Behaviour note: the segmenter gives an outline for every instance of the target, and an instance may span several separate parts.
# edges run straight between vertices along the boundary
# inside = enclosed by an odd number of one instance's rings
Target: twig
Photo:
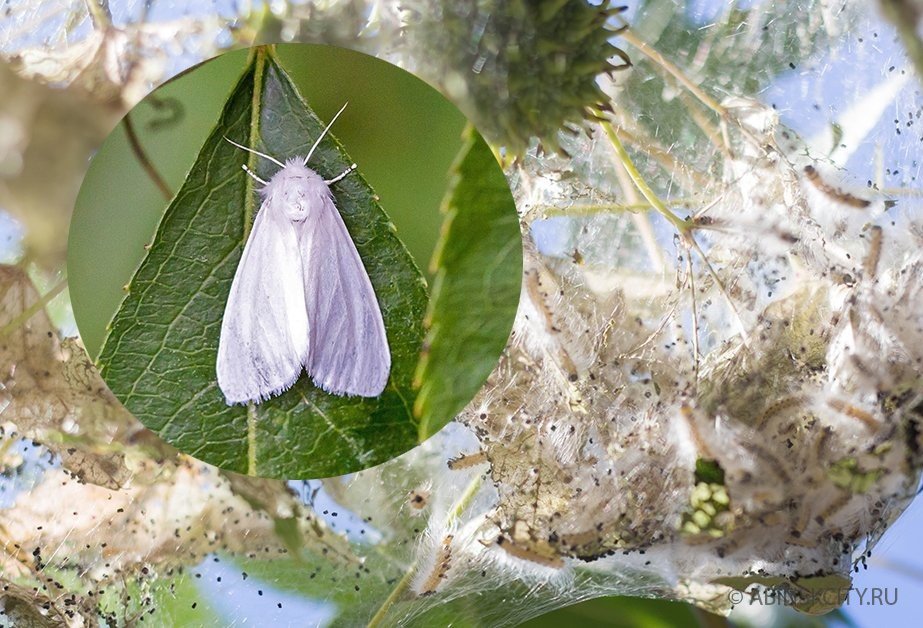
[[[8,322],[4,327],[0,328],[0,339],[5,337],[17,329],[48,304],[62,291],[67,287],[67,279],[64,278],[50,290],[39,298],[36,302],[29,306],[18,315]]]
[[[727,132],[727,125],[721,122],[717,128],[708,118],[706,111],[702,110],[700,105],[693,100],[685,93],[681,93],[679,99],[687,109],[692,120],[717,149],[723,152],[725,156],[730,158],[733,156],[731,150],[730,139]]]
[[[923,197],[923,189],[919,189],[902,187],[885,187],[878,190],[883,194],[890,196],[903,196],[916,198]]]
[[[549,206],[540,205],[535,208],[536,212],[540,213],[542,218],[561,217],[590,216],[602,214],[609,214],[630,213],[635,214],[652,209],[651,204],[638,197],[637,203],[633,200],[627,203],[579,204],[567,207]],[[668,199],[668,206],[684,206],[692,204],[695,199],[689,198]]]
[[[633,128],[628,128],[630,121],[620,119],[618,125],[615,129],[621,139],[643,151],[672,176],[680,179],[680,185],[686,190],[693,192],[707,186],[712,182],[708,176],[694,168],[690,168],[680,162],[664,147],[648,136],[646,132],[634,125]]]
[[[637,229],[649,258],[658,273],[664,273],[666,266],[662,250],[657,242],[653,227],[647,213],[641,214],[633,213],[631,217],[634,225]],[[617,179],[624,194],[629,201],[634,204],[640,204],[642,200],[624,165],[620,160],[616,160],[615,166]],[[650,204],[645,202],[646,207],[650,208]]]
[[[725,299],[733,315],[745,347],[750,348],[747,331],[739,312],[724,284],[708,258],[692,234],[688,234],[687,238],[689,242],[701,258],[708,272],[712,277],[716,286]]]
[[[86,6],[94,26],[95,30],[104,30],[108,28],[112,25],[112,18],[110,9],[108,4],[108,0],[85,0]]]
[[[619,159],[625,168],[634,185],[655,210],[663,216],[682,234],[686,233],[692,225],[671,212],[649,186],[637,169],[619,138],[618,134],[609,122],[603,120],[600,124],[608,137]]]
[[[126,113],[122,121],[128,141],[134,154],[152,181],[162,193],[166,200],[170,200],[173,196],[173,192],[162,177],[153,164],[142,146],[136,133],[132,122],[130,113]]]
[[[691,299],[692,324],[693,340],[693,355],[694,392],[697,392],[698,388],[699,368],[700,370],[699,359],[700,353],[698,316],[694,275],[691,252],[687,249],[686,255],[687,259],[687,266],[689,277],[689,283]]]
[[[606,132],[618,156],[635,186],[648,201],[654,209],[668,220],[679,233],[681,238],[685,238],[700,256],[707,270],[715,282],[716,286],[727,301],[738,326],[745,346],[749,346],[746,334],[746,330],[738,311],[723,283],[691,232],[695,227],[694,223],[681,219],[669,210],[649,186],[634,165],[610,123],[606,122],[600,122]]]

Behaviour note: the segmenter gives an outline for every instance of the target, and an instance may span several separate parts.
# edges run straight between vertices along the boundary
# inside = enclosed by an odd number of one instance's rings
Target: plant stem
[[[713,183],[707,175],[678,161],[666,148],[659,144],[637,125],[628,120],[623,116],[619,116],[615,130],[623,141],[643,151],[673,177],[677,179],[680,185],[687,191],[694,192]],[[721,145],[722,149],[727,148]]]
[[[643,201],[638,203],[616,204],[598,204],[574,205],[569,207],[539,206],[535,209],[541,214],[542,218],[564,217],[587,216],[591,216],[603,214],[634,213],[651,209],[651,205]]]
[[[108,0],[85,0],[86,7],[93,23],[95,30],[104,30],[111,26],[112,21],[111,12],[108,4]]]
[[[269,59],[273,54],[273,47],[269,45],[263,45],[251,49],[249,63],[253,65],[253,88],[247,142],[248,147],[256,147],[260,137],[260,123],[262,111],[262,96],[264,81],[264,72]],[[253,476],[257,475],[257,433],[258,419],[254,405],[251,401],[247,406],[247,444],[248,470],[247,474]],[[244,226],[241,243],[242,248],[249,238],[256,211],[254,183],[250,176],[245,176]],[[251,171],[256,172],[256,156],[252,153],[247,153],[248,167]]]
[[[730,142],[727,132],[727,128],[726,124],[722,124],[717,128],[708,117],[707,112],[701,108],[701,105],[694,100],[687,94],[680,92],[679,98],[686,108],[691,119],[711,143],[727,157],[731,157]]]
[[[636,202],[620,203],[573,205],[568,207],[548,206],[541,205],[536,207],[536,211],[541,214],[541,218],[587,216],[592,216],[602,214],[630,213],[634,214],[652,209],[652,205],[648,202],[638,198]],[[669,206],[689,206],[698,200],[690,196],[689,198],[682,198],[668,199],[665,203]]]
[[[726,301],[736,323],[743,343],[745,347],[750,348],[748,337],[747,329],[743,322],[741,315],[725,285],[703,250],[695,239],[692,234],[686,234],[686,239],[700,257],[708,272],[711,276],[717,288]]]
[[[923,197],[923,189],[919,189],[902,187],[892,187],[894,188],[885,187],[878,190],[883,194],[893,196],[919,197]]]
[[[632,214],[631,219],[640,236],[651,262],[658,273],[664,273],[666,266],[662,250],[657,242],[655,232],[648,213]],[[643,202],[624,165],[621,161],[616,160],[615,166],[617,178],[621,189],[626,198],[632,203],[637,204]],[[648,203],[644,204],[650,207]]]
[[[173,193],[148,156],[140,142],[135,130],[130,113],[126,113],[122,121],[126,135],[132,150],[142,167],[152,181],[168,201],[173,197]]]
[[[16,330],[50,302],[67,287],[67,279],[64,278],[50,290],[6,324],[4,327],[0,328],[0,339],[4,338]]]
[[[677,231],[682,239],[689,243],[690,247],[700,256],[707,270],[715,282],[717,288],[726,299],[738,325],[745,345],[749,346],[746,336],[746,331],[741,320],[739,313],[722,281],[705,254],[695,239],[692,232],[695,227],[694,223],[681,219],[668,209],[640,174],[621,142],[611,123],[605,121],[600,123],[609,138],[618,157],[635,186],[656,211],[666,218]]]
[[[677,231],[684,235],[690,229],[692,225],[680,218],[668,209],[656,194],[648,185],[634,164],[610,122],[605,121],[600,123],[611,143],[617,155],[635,186],[652,207],[672,224]]]

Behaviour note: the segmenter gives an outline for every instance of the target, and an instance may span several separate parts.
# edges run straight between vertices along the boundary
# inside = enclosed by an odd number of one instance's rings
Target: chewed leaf
[[[521,284],[522,244],[514,201],[502,172],[497,168],[489,147],[475,130],[469,127],[467,140],[454,167],[454,183],[443,205],[445,215],[440,242],[433,261],[436,271],[432,298],[427,315],[428,332],[425,352],[418,366],[416,377],[419,390],[414,410],[420,421],[420,439],[424,439],[441,429],[480,388],[495,365],[505,345],[515,313]],[[469,367],[465,369],[456,368],[461,356]]]
[[[337,207],[366,268],[382,312],[391,352],[392,368],[385,391],[377,398],[345,397],[324,393],[304,374],[291,389],[256,406],[228,406],[216,383],[215,368],[221,322],[233,276],[259,204],[251,181],[241,169],[243,163],[267,181],[279,166],[245,153],[224,140],[224,136],[283,159],[304,155],[325,126],[305,103],[270,51],[259,48],[225,104],[220,120],[204,144],[183,185],[171,203],[113,321],[98,360],[103,375],[115,394],[141,421],[173,445],[209,463],[237,472],[270,477],[303,478],[343,474],[385,461],[417,444],[417,424],[411,412],[414,396],[412,377],[424,334],[422,323],[427,298],[424,280],[362,175],[355,172],[332,186]],[[311,168],[328,180],[343,171],[353,162],[333,137],[327,135],[311,158]]]

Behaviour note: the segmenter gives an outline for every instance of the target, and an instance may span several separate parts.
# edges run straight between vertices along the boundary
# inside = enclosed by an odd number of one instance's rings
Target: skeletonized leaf
[[[28,607],[43,607],[52,625],[57,617],[87,613],[94,618],[110,595],[122,601],[123,575],[156,578],[152,565],[166,567],[196,563],[205,554],[218,550],[257,556],[286,553],[298,561],[303,553],[315,554],[340,567],[358,562],[347,543],[302,505],[283,481],[246,477],[217,470],[176,452],[139,424],[111,395],[80,344],[72,339],[60,340],[44,309],[57,290],[40,297],[27,274],[18,267],[0,266],[0,411],[7,443],[23,438],[52,452],[62,461],[63,469],[48,469],[33,479],[28,491],[19,492],[13,504],[0,511],[4,540],[11,549],[0,563],[0,570],[33,585],[19,589],[7,585],[3,600],[9,615],[17,601],[25,603],[16,615],[28,621]],[[61,595],[48,602],[35,590],[63,590],[57,574],[60,566],[78,570],[83,578],[65,604]],[[149,596],[135,596],[141,608],[126,609],[118,602],[116,616],[127,616],[145,609]],[[97,570],[100,548],[107,548],[107,570]],[[114,583],[107,578],[109,568],[120,574]]]
[[[0,266],[0,402],[0,415],[4,421],[14,424],[19,435],[45,443],[60,457],[66,469],[81,480],[112,489],[121,488],[131,476],[120,446],[112,444],[113,439],[124,438],[142,428],[113,397],[99,377],[79,343],[69,340],[61,343],[44,309],[45,303],[52,294],[40,297],[26,273],[18,267]],[[161,453],[155,442],[149,453]]]

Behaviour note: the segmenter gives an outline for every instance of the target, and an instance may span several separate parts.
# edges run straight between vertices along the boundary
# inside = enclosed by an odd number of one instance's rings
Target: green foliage
[[[441,429],[478,390],[492,370],[506,343],[515,313],[521,284],[522,254],[520,231],[513,199],[502,173],[497,167],[489,147],[470,126],[465,144],[453,169],[455,179],[442,207],[445,215],[441,237],[433,262],[436,272],[427,317],[428,332],[415,378],[420,385],[414,411],[420,422],[420,439],[425,439]]]
[[[557,132],[569,124],[579,126],[590,116],[588,108],[607,107],[608,98],[597,85],[597,76],[629,62],[627,56],[609,41],[613,34],[611,19],[623,10],[607,1],[596,7],[585,0],[569,1],[514,0],[507,2],[472,0],[450,2],[424,0],[407,6],[419,5],[420,20],[412,30],[428,62],[426,70],[460,103],[488,138],[517,153],[524,151],[532,137],[538,137],[546,147],[557,150],[558,146]],[[609,59],[615,55],[621,57],[621,63],[613,64]]]
[[[505,611],[510,599],[530,598],[535,603],[530,607],[520,607],[520,618],[528,620],[520,625],[535,628],[570,625],[656,628],[697,625],[697,617],[713,617],[687,604],[629,597],[611,597],[587,601],[535,617],[544,611],[554,609],[557,603],[552,599],[533,595],[535,591],[522,582],[505,582],[495,588],[433,603],[431,597],[418,595],[404,586],[416,573],[414,568],[384,552],[370,552],[361,566],[342,568],[333,567],[321,557],[306,554],[300,559],[285,558],[272,560],[239,560],[238,565],[252,578],[281,591],[301,594],[307,598],[335,604],[336,614],[330,626],[404,626],[413,627],[448,626],[463,628],[517,625]],[[486,576],[477,571],[462,576],[475,588]],[[715,616],[714,621],[725,621]]]
[[[831,466],[828,470],[828,475],[833,483],[837,486],[852,493],[866,493],[885,472],[881,469],[864,470],[855,458],[848,457],[840,460]]]
[[[333,626],[363,626],[368,623],[374,611],[361,601],[381,603],[403,575],[400,569],[379,553],[370,553],[361,565],[335,565],[326,557],[307,552],[294,556],[270,560],[237,559],[237,564],[252,579],[282,591],[296,593],[310,599],[319,600],[334,604],[337,609]]]
[[[128,582],[124,592],[108,594],[101,602],[100,609],[103,616],[111,621],[107,625],[135,625],[140,619],[140,626],[152,621],[152,625],[173,626],[219,627],[227,625],[227,621],[199,590],[195,582],[188,573],[180,572],[173,575],[166,574],[162,576],[142,583]]]
[[[718,484],[724,484],[725,474],[719,463],[715,460],[704,458],[697,458],[695,467],[695,477],[697,482],[704,482]]]
[[[671,628],[677,626],[688,626],[707,625],[701,618],[708,615],[685,603],[630,597],[609,597],[594,599],[559,609],[521,624],[522,628],[549,628],[561,626],[587,626],[621,628]],[[709,625],[717,626],[727,625],[726,621],[716,616],[708,616],[712,619]]]
[[[423,336],[422,322],[426,299],[424,280],[366,182],[356,173],[334,186],[337,206],[362,257],[382,308],[392,354],[391,379],[383,395],[374,399],[339,397],[322,392],[304,376],[287,393],[252,407],[227,407],[214,377],[220,323],[227,295],[256,208],[256,196],[240,165],[249,158],[222,139],[224,135],[281,158],[305,153],[324,126],[301,98],[285,73],[266,49],[257,49],[177,195],[173,199],[112,323],[98,360],[104,379],[129,410],[171,444],[203,460],[228,470],[271,477],[323,477],[346,473],[385,461],[417,443],[417,424],[412,415],[412,379]],[[312,158],[312,167],[328,178],[343,171],[353,161],[329,135]],[[250,167],[267,179],[277,166],[249,157]]]

